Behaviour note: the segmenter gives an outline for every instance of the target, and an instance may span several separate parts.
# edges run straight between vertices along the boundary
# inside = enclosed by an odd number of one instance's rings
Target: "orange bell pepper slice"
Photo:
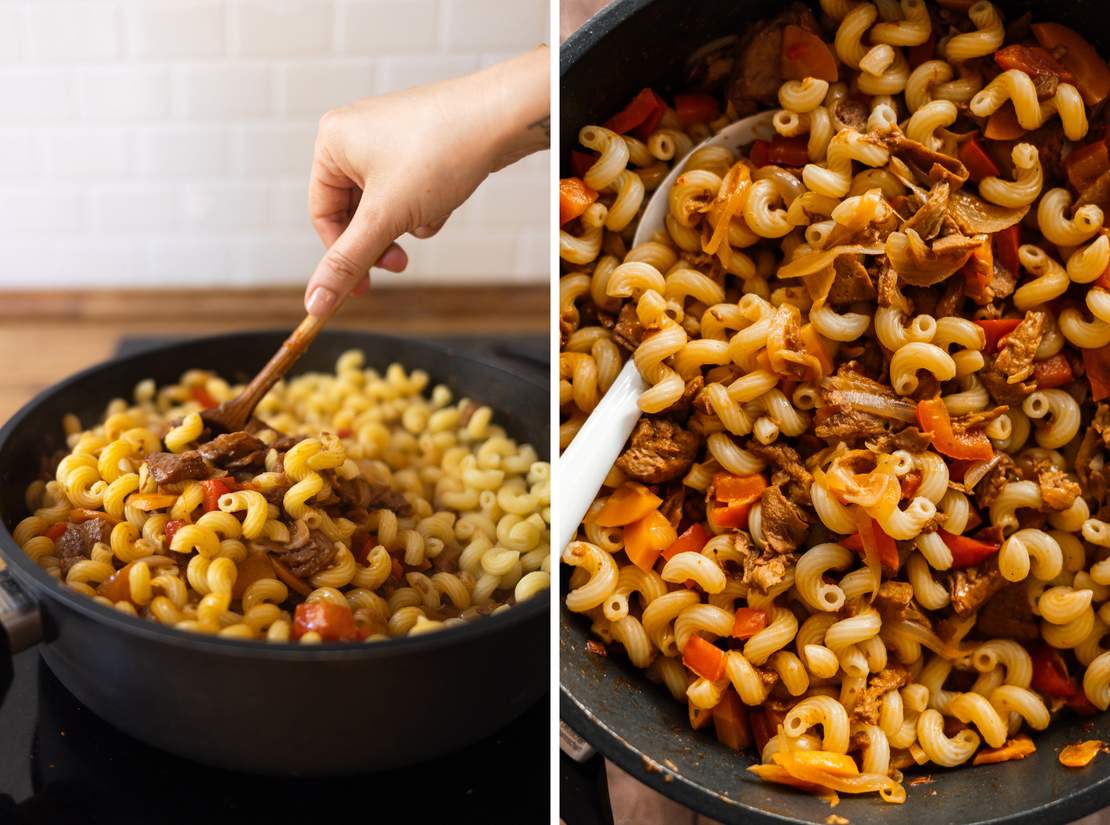
[[[979,750],[971,764],[976,765],[999,763],[1009,761],[1020,760],[1036,752],[1036,746],[1028,736],[1020,736],[1016,738],[1007,740],[1001,748]]]
[[[741,751],[751,746],[753,737],[748,722],[748,711],[734,690],[730,687],[722,697],[721,701],[713,708],[712,715],[715,731],[718,741],[736,751]]]
[[[627,480],[611,494],[602,508],[593,519],[598,526],[607,527],[625,526],[642,518],[662,504],[662,499],[641,483]]]
[[[682,652],[684,665],[696,674],[713,682],[721,681],[725,672],[725,655],[723,651],[700,636],[694,635],[689,638]]]
[[[794,24],[789,24],[783,29],[782,48],[780,56],[780,72],[783,78],[789,80],[803,80],[807,77],[818,78],[832,83],[838,80],[838,65],[837,60],[830,46],[818,36]]]
[[[1024,135],[1026,131],[1019,123],[1012,103],[1008,102],[992,113],[989,118],[983,133],[985,138],[992,140],[1011,140],[1019,138]]]
[[[962,535],[955,535],[942,530],[938,530],[939,537],[950,549],[953,559],[952,568],[964,568],[978,564],[1000,551],[1000,545],[981,541]]]
[[[589,206],[597,200],[600,194],[588,186],[577,177],[560,179],[559,186],[559,199],[560,227],[583,214]]]
[[[1058,62],[1075,76],[1075,85],[1088,106],[1095,106],[1110,93],[1110,72],[1105,61],[1088,41],[1072,29],[1056,23],[1037,23],[1030,27],[1034,36],[1040,45],[1054,54],[1062,48]]]
[[[794,767],[817,769],[831,775],[847,778],[857,776],[860,772],[855,762],[849,755],[817,750],[808,751],[796,750],[791,752],[778,752],[773,755],[774,762],[789,771]]]
[[[641,519],[625,527],[623,535],[624,543],[624,550],[630,561],[638,567],[646,571],[651,570],[660,554],[676,542],[677,536],[675,529],[667,518],[659,510],[653,510]]]
[[[917,417],[922,430],[933,434],[933,443],[937,451],[952,458],[975,460],[990,460],[995,454],[989,439],[982,430],[957,433],[952,430],[950,414],[940,397],[919,401],[917,408]]]
[[[1066,767],[1084,767],[1090,764],[1100,752],[1107,752],[1106,743],[1101,740],[1089,740],[1069,745],[1060,750],[1059,762]]]
[[[744,606],[736,610],[734,623],[731,633],[731,638],[746,639],[767,627],[770,618],[766,611]]]
[[[96,590],[97,595],[108,598],[113,604],[122,601],[131,601],[132,597],[130,589],[129,575],[136,562],[133,561],[125,565],[99,584]]]

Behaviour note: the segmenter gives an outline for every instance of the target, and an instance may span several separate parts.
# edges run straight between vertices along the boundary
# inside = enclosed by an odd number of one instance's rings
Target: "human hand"
[[[328,318],[350,292],[359,296],[370,287],[369,271],[372,265],[398,273],[407,265],[407,255],[394,241],[406,232],[417,238],[430,238],[489,174],[549,144],[548,49],[543,47],[472,75],[364,100],[329,112],[321,119],[315,146],[309,196],[309,216],[327,251],[308,282],[305,297],[308,313]]]

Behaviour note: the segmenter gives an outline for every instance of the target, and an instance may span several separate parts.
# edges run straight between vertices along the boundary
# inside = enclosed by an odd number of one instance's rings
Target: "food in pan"
[[[149,379],[136,386],[133,401],[112,400],[102,421],[86,431],[74,415],[64,422],[70,453],[52,460],[52,477],[32,483],[25,494],[31,515],[16,525],[13,536],[27,554],[65,585],[115,609],[185,630],[231,638],[303,643],[368,641],[432,631],[504,609],[547,588],[549,580],[549,467],[529,444],[518,444],[493,422],[491,409],[469,399],[455,400],[447,386],[434,386],[427,398],[428,375],[393,364],[382,374],[364,367],[363,353],[350,350],[338,359],[335,374],[306,373],[278,384],[255,410],[261,424],[250,431],[212,435],[199,413],[235,396],[238,390],[210,372],[190,371],[177,384],[158,388]]]
[[[647,88],[607,122],[584,127],[561,188],[561,443],[568,444],[630,355],[650,387],[640,399],[642,417],[562,560],[571,567],[566,605],[589,619],[594,634],[688,706],[690,722],[736,750],[756,747],[758,776],[813,791],[878,792],[889,801],[905,800],[902,770],[918,765],[958,766],[1024,757],[1056,714],[1094,714],[1110,705],[1110,405],[1110,235],[1103,220],[1110,201],[1110,160],[1104,114],[1110,69],[1081,34],[1054,23],[1005,18],[991,2],[822,2],[818,13],[797,4],[690,59],[685,90],[669,99]],[[694,144],[743,116],[773,108],[774,137],[736,151]],[[630,249],[641,205],[676,163],[683,167],[669,194],[665,231]]]

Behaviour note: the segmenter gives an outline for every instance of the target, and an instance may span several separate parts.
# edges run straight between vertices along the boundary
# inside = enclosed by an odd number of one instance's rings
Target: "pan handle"
[[[12,657],[17,653],[39,642],[42,637],[42,623],[37,603],[16,581],[10,570],[0,567],[0,703],[5,698],[13,677]]]
[[[38,643],[42,638],[42,624],[38,604],[27,591],[22,588],[9,570],[0,568],[0,637],[8,653],[13,655]]]

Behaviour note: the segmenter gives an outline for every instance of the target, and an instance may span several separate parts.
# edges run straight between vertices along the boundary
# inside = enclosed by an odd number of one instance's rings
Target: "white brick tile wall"
[[[164,2],[133,4],[126,9],[127,36],[130,54],[140,58],[153,59],[208,58],[224,54],[227,48],[226,37],[228,13],[226,3],[216,0],[205,2],[198,0],[164,0]]]
[[[236,153],[241,160],[241,167],[247,177],[264,176],[270,178],[278,177],[307,179],[311,166],[316,128],[316,122],[302,124],[248,125],[236,134],[238,147]]]
[[[37,61],[110,60],[120,54],[119,22],[119,10],[113,5],[87,3],[37,3],[29,9],[27,53],[30,59]]]
[[[234,7],[234,29],[237,36],[236,54],[249,57],[285,58],[297,56],[322,56],[328,54],[334,46],[334,6],[325,0],[240,0]]]
[[[169,234],[181,228],[183,224],[182,215],[181,194],[177,187],[144,183],[114,183],[90,186],[87,191],[86,203],[87,225],[98,234],[116,234],[134,237],[136,232],[157,232]]]
[[[24,29],[26,15],[23,9],[0,8],[0,64],[21,60],[23,50],[21,34]]]
[[[283,71],[282,110],[284,115],[298,118],[317,119],[323,112],[373,94],[375,88],[374,67],[368,60],[355,62],[298,63],[287,66]]]
[[[477,55],[456,56],[436,55],[385,59],[380,64],[378,93],[384,93],[439,81],[474,71],[479,69]]]
[[[75,73],[79,106],[82,115],[86,120],[104,123],[136,122],[164,119],[170,114],[170,74],[167,68],[135,67],[121,64],[105,67],[83,68]]]
[[[183,189],[183,225],[190,230],[224,232],[242,229],[263,229],[271,223],[270,217],[272,196],[271,188],[265,184],[236,181],[227,183],[187,184]]]
[[[178,69],[175,77],[177,110],[175,114],[188,120],[200,121],[213,120],[222,121],[259,119],[271,114],[273,98],[271,83],[271,71],[265,65],[204,65]]]
[[[51,176],[62,179],[89,178],[126,178],[131,170],[135,151],[135,136],[128,130],[116,127],[92,127],[79,129],[53,129],[44,134],[43,146],[47,160],[47,171]]]
[[[339,27],[339,44],[342,51],[352,55],[421,53],[433,50],[438,40],[439,1],[435,0],[410,0],[404,3],[393,0],[370,0],[349,3],[340,8]]]
[[[0,123],[25,126],[33,123],[56,122],[74,118],[76,111],[76,99],[74,91],[75,76],[62,69],[18,66],[4,69],[0,74]]]
[[[7,128],[0,131],[0,179],[30,178],[39,174],[41,168],[40,147],[27,130]]]
[[[451,51],[525,49],[548,40],[548,10],[546,5],[520,0],[509,2],[505,0],[444,0],[445,6],[444,28],[447,45]]]
[[[139,160],[141,172],[151,178],[166,177],[183,178],[225,176],[231,172],[232,144],[229,130],[221,126],[188,126],[154,127],[139,134],[140,141]]]
[[[82,190],[74,185],[57,185],[45,186],[23,184],[6,188],[6,196],[0,200],[0,224],[9,232],[29,233],[70,231],[80,229],[83,223]]]
[[[364,97],[477,70],[547,39],[547,0],[0,0],[0,288],[152,285],[301,284],[324,251],[306,216],[308,178],[317,123],[324,111]],[[548,263],[548,153],[538,153],[491,177],[434,240],[401,239],[411,259],[406,274],[374,273],[375,285],[546,281]]]

